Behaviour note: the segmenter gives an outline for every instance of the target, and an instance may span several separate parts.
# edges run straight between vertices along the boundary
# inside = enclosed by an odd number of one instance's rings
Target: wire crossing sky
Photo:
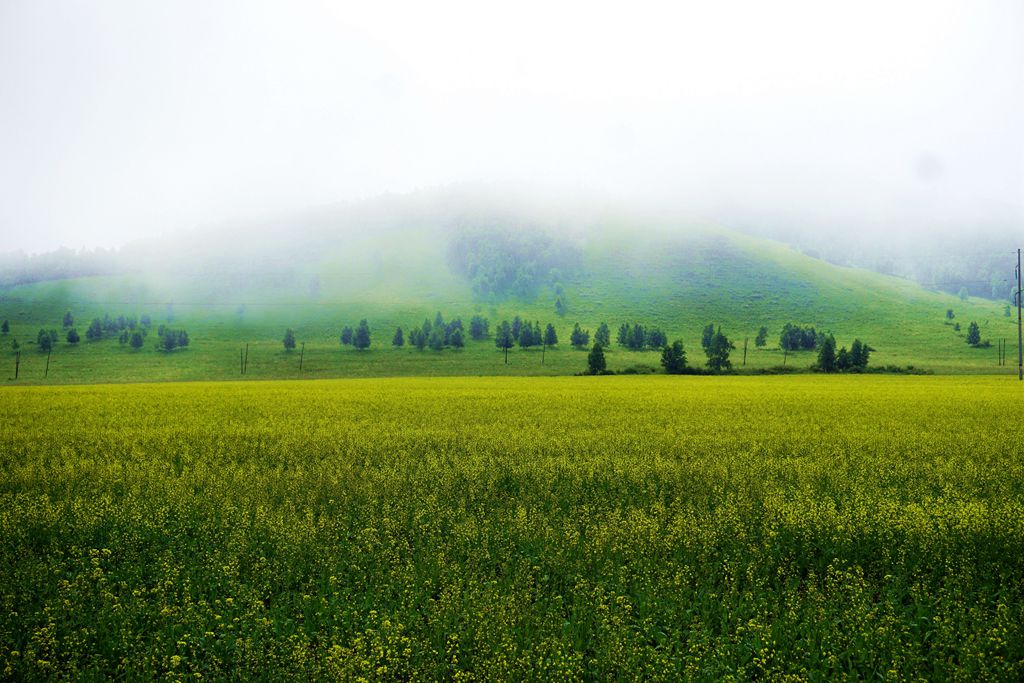
[[[316,205],[460,183],[529,183],[564,192],[585,191],[624,201],[677,206],[723,222],[764,224],[793,222],[819,230],[858,229],[867,235],[977,229],[988,222],[1024,217],[1024,2],[1006,1],[594,3],[411,2],[407,3],[59,1],[5,0],[0,6],[0,251],[119,245],[136,238],[284,213]]]

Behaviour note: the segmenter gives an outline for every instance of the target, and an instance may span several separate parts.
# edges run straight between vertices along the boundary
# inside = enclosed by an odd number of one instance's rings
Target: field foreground
[[[866,678],[1024,679],[1024,469],[1017,408],[1022,388],[1007,378],[905,377],[657,377],[418,379],[0,388],[0,670],[5,678],[197,678],[634,679]]]

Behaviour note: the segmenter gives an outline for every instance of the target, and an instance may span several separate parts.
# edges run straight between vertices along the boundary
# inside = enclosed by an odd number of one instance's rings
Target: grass
[[[3,388],[0,398],[0,669],[8,679],[321,678],[506,680],[709,679],[1022,679],[1024,670],[1024,468],[1019,457],[1016,381],[993,377],[792,377],[404,378],[400,379]]]
[[[754,371],[783,364],[783,354],[777,347],[779,331],[787,321],[833,331],[842,347],[859,337],[874,346],[873,365],[913,365],[942,373],[997,373],[1014,369],[997,365],[996,340],[1015,340],[1015,320],[1003,315],[1004,304],[925,291],[914,283],[861,270],[836,267],[773,242],[710,229],[688,234],[639,232],[641,226],[623,225],[595,234],[585,246],[582,271],[562,284],[569,311],[563,319],[554,314],[555,291],[546,288],[531,301],[478,302],[472,297],[468,284],[455,278],[444,265],[443,244],[409,238],[416,248],[388,257],[385,277],[364,264],[334,263],[281,283],[201,277],[161,280],[140,274],[40,283],[0,291],[0,318],[11,320],[12,334],[0,340],[0,379],[14,378],[14,358],[9,341],[15,337],[23,344],[21,383],[56,383],[237,379],[239,348],[250,343],[249,379],[297,378],[299,353],[285,354],[280,341],[287,326],[307,345],[302,376],[319,377],[428,375],[566,375],[585,369],[585,354],[566,348],[572,326],[577,320],[593,332],[603,320],[615,330],[622,321],[661,327],[671,339],[683,338],[691,363],[704,364],[699,342],[701,328],[709,322],[719,323],[738,346],[732,360],[740,367],[744,339],[750,339],[745,370]],[[418,325],[440,310],[446,318],[482,314],[494,325],[520,313],[526,320],[555,323],[562,344],[542,359],[539,350],[511,352],[509,366],[490,340],[439,353],[390,348],[394,327]],[[59,322],[70,309],[83,336],[91,317],[150,314],[155,324],[166,323],[189,330],[193,346],[170,355],[156,352],[152,336],[140,352],[121,347],[113,339],[68,346]],[[367,354],[341,347],[337,340],[343,325],[352,325],[367,317],[373,332],[373,347]],[[658,368],[657,353],[634,353],[614,346],[607,360],[614,371],[638,365]],[[62,336],[44,379],[45,359],[32,344],[40,328],[56,328]],[[977,321],[992,348],[970,348],[965,342],[967,323]],[[761,324],[769,328],[769,349],[754,349],[753,341]],[[786,358],[785,363],[806,369],[815,359],[811,352]],[[322,284],[318,299],[308,295],[308,277],[316,274]],[[957,333],[944,317],[951,307],[964,329]]]

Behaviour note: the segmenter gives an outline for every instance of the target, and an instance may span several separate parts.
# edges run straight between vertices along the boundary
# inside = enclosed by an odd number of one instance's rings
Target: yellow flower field
[[[988,679],[1024,679],[1024,434],[1019,413],[1024,388],[1008,378],[833,376],[780,377],[637,377],[401,379],[0,388],[0,675],[8,679],[410,679],[507,680]]]

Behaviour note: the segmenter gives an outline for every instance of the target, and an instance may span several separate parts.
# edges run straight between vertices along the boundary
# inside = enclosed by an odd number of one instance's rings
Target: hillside
[[[913,365],[941,372],[1012,372],[1015,366],[996,367],[996,339],[1015,340],[1015,320],[1005,317],[1002,304],[927,291],[910,281],[826,263],[777,243],[672,217],[632,215],[614,211],[579,213],[462,204],[416,197],[300,217],[278,242],[260,240],[260,234],[281,234],[276,225],[223,233],[127,250],[135,266],[116,274],[24,284],[0,289],[0,319],[10,319],[11,333],[2,339],[3,379],[14,376],[13,338],[23,346],[19,381],[42,382],[46,357],[33,344],[40,327],[59,331],[46,382],[237,379],[240,348],[249,343],[248,379],[297,376],[300,352],[285,353],[280,340],[287,326],[303,344],[303,376],[570,374],[585,368],[585,353],[568,347],[570,330],[577,320],[592,333],[603,320],[614,330],[623,322],[638,322],[684,340],[691,363],[704,364],[699,342],[702,326],[713,321],[738,345],[732,357],[737,369],[754,370],[783,364],[785,354],[777,348],[780,328],[789,321],[833,332],[840,346],[861,338],[876,348],[871,365]],[[484,235],[540,235],[550,253],[572,254],[545,273],[534,273],[529,291],[482,294],[480,284],[452,265],[451,241],[468,228]],[[492,339],[438,352],[390,346],[396,326],[407,330],[440,311],[446,319],[484,315],[492,328],[518,314],[526,320],[555,324],[561,344],[543,354],[540,349],[512,349],[507,366]],[[113,337],[87,343],[83,334],[91,318],[150,315],[154,330],[143,349],[133,350]],[[189,330],[189,348],[165,354],[154,350],[155,328],[161,324]],[[609,368],[658,367],[657,352],[633,352],[614,345],[608,354]],[[339,345],[341,327],[353,326],[366,317],[373,333],[373,347],[363,352]],[[963,339],[969,321],[977,321],[992,348],[970,348]],[[66,343],[60,320],[70,310],[83,341],[75,346]],[[813,352],[789,354],[787,365],[805,368],[813,362]],[[753,340],[762,324],[769,329],[768,347],[755,350]],[[944,317],[950,307],[965,330],[956,332]],[[750,339],[746,366],[741,368],[743,339]],[[564,300],[564,316],[555,314],[557,298]],[[538,268],[532,260],[519,270]]]

